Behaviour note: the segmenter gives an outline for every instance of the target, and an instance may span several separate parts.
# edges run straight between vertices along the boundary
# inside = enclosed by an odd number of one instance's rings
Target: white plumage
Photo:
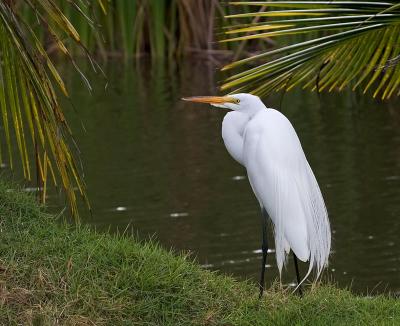
[[[224,97],[200,97],[187,99],[196,102],[210,103],[215,106],[232,109],[224,118],[222,126],[222,136],[226,147],[231,156],[246,168],[251,186],[262,208],[266,210],[272,221],[274,228],[276,256],[277,264],[280,274],[285,263],[287,255],[291,249],[301,261],[309,261],[309,269],[303,280],[307,278],[314,266],[318,277],[328,262],[328,257],[330,252],[331,238],[330,228],[327,211],[318,184],[306,158],[295,130],[287,118],[277,110],[267,108],[258,97],[248,94],[234,94]]]
[[[328,216],[319,187],[306,158],[295,130],[287,118],[277,110],[266,108],[258,98],[254,96],[252,100],[242,99],[241,104],[246,101],[255,102],[252,108],[246,109],[240,109],[227,113],[223,121],[222,134],[226,148],[233,158],[246,167],[251,186],[261,206],[266,209],[274,225],[276,256],[278,268],[281,273],[287,255],[291,249],[301,261],[310,261],[310,268],[305,278],[309,275],[311,268],[315,265],[318,276],[328,261],[331,240]],[[247,94],[232,95],[239,98]]]

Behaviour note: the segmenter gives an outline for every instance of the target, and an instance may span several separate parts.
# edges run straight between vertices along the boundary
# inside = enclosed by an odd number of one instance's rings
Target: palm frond
[[[26,3],[37,19],[39,28],[34,28],[20,17],[18,11],[8,2],[0,2],[0,108],[5,139],[10,167],[14,169],[17,158],[13,156],[14,138],[17,146],[23,173],[26,179],[31,180],[35,174],[31,171],[35,165],[37,178],[45,200],[48,178],[56,185],[60,184],[64,190],[73,215],[78,217],[76,194],[76,188],[86,200],[85,186],[75,162],[74,152],[71,148],[72,136],[59,103],[56,89],[61,90],[64,95],[69,96],[66,87],[60,75],[39,40],[38,32],[47,34],[63,53],[75,64],[64,43],[64,39],[71,39],[82,47],[79,34],[71,23],[52,0],[26,0]],[[0,160],[5,159],[3,154]]]
[[[387,2],[341,1],[244,1],[229,3],[233,6],[267,6],[270,10],[266,12],[256,12],[231,15],[226,18],[247,18],[262,17],[264,21],[254,24],[241,24],[237,27],[233,26],[225,33],[230,36],[221,42],[230,42],[264,38],[278,38],[283,41],[287,36],[303,35],[301,41],[287,45],[234,62],[225,66],[223,70],[234,69],[246,64],[256,65],[234,74],[221,86],[223,90],[231,89],[233,92],[246,91],[261,95],[275,91],[288,90],[298,85],[315,90],[341,90],[346,87],[362,88],[363,92],[373,89],[373,96],[385,99],[399,93],[400,68],[398,64],[400,56],[400,4]]]

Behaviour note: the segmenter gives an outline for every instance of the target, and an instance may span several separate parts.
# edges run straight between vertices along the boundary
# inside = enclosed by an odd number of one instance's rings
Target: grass
[[[99,234],[88,227],[67,225],[55,217],[44,213],[30,196],[17,190],[9,190],[9,185],[0,182],[0,325],[11,325],[21,324],[28,325],[208,325],[400,325],[400,301],[387,296],[359,297],[333,286],[318,286],[308,291],[303,299],[276,288],[268,291],[263,299],[258,301],[256,284],[238,281],[233,278],[204,270],[186,256],[178,256],[153,243],[141,243],[126,235]]]

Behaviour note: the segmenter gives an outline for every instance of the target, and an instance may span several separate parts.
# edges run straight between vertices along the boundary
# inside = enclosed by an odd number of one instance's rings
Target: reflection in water
[[[224,111],[206,106],[194,105],[179,100],[182,96],[218,94],[215,79],[215,68],[204,63],[188,62],[179,66],[150,65],[141,62],[138,69],[123,66],[116,62],[107,66],[108,88],[104,90],[105,81],[94,82],[94,94],[90,96],[75,74],[69,81],[74,105],[79,114],[68,114],[82,153],[86,179],[93,208],[93,217],[87,217],[86,222],[105,229],[112,228],[123,230],[128,224],[142,239],[153,235],[166,247],[193,251],[203,266],[246,278],[257,278],[260,265],[261,220],[257,203],[248,184],[244,169],[230,158],[224,147],[220,133]],[[280,107],[281,95],[264,99],[267,105],[280,109],[292,122],[301,140],[305,152],[318,180],[328,208],[333,230],[333,252],[328,274],[343,286],[350,286],[359,291],[372,290],[378,283],[377,292],[387,289],[400,291],[400,112],[394,103],[381,103],[353,93],[323,94],[320,99],[314,94],[296,92],[285,95]],[[267,280],[277,277],[274,252],[268,258]],[[294,272],[290,263],[283,278],[290,283],[294,278]]]

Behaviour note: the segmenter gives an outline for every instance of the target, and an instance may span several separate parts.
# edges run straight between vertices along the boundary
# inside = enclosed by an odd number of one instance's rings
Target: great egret
[[[235,94],[227,96],[203,96],[182,98],[186,101],[205,103],[218,107],[233,110],[225,115],[222,125],[222,137],[229,153],[235,160],[246,168],[251,187],[260,204],[263,222],[262,233],[262,249],[263,253],[259,288],[261,297],[265,287],[264,277],[268,248],[266,232],[268,215],[272,221],[274,228],[276,258],[280,276],[288,254],[292,249],[295,266],[298,288],[301,296],[301,283],[307,278],[315,266],[317,279],[323,269],[327,265],[331,242],[331,234],[327,211],[318,184],[306,158],[295,130],[287,118],[281,112],[266,107],[259,97],[249,94]],[[297,258],[304,262],[309,261],[309,268],[304,278],[300,281]]]

